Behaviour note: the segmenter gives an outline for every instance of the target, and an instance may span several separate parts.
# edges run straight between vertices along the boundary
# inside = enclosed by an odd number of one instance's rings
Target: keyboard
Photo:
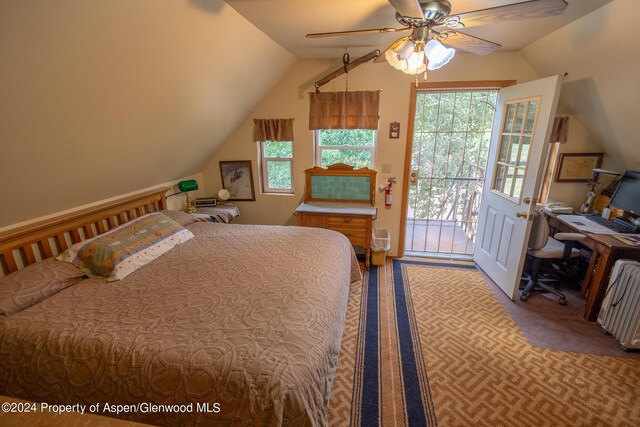
[[[598,215],[587,215],[584,217],[598,224],[608,228],[621,234],[633,234],[638,233],[636,227],[613,221],[603,218]]]

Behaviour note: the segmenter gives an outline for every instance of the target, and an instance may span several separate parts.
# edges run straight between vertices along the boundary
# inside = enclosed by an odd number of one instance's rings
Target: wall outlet
[[[390,164],[383,164],[382,167],[382,173],[391,173],[392,171],[392,165]]]

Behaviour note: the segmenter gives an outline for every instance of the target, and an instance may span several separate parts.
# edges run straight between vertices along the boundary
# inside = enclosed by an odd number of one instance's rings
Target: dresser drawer
[[[369,220],[366,216],[342,215],[327,215],[327,227],[333,229],[336,227],[344,227],[361,228],[366,231],[367,224]]]
[[[366,228],[351,228],[347,226],[343,226],[339,227],[327,227],[330,229],[339,232],[343,234],[350,240],[352,244],[367,247],[367,235]]]

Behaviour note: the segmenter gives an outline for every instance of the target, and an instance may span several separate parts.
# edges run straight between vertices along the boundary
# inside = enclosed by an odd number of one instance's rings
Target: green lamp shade
[[[181,192],[185,192],[198,190],[198,184],[196,180],[186,180],[184,181],[180,181],[178,184],[178,188]]]

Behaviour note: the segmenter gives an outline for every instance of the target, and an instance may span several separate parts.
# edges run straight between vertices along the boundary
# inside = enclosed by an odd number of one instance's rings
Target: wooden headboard
[[[169,188],[160,188],[81,210],[10,230],[0,233],[0,277],[7,274],[21,269],[40,260],[52,257],[64,251],[71,245],[103,233],[111,229],[148,213],[157,212],[166,208],[166,201],[165,194]]]

